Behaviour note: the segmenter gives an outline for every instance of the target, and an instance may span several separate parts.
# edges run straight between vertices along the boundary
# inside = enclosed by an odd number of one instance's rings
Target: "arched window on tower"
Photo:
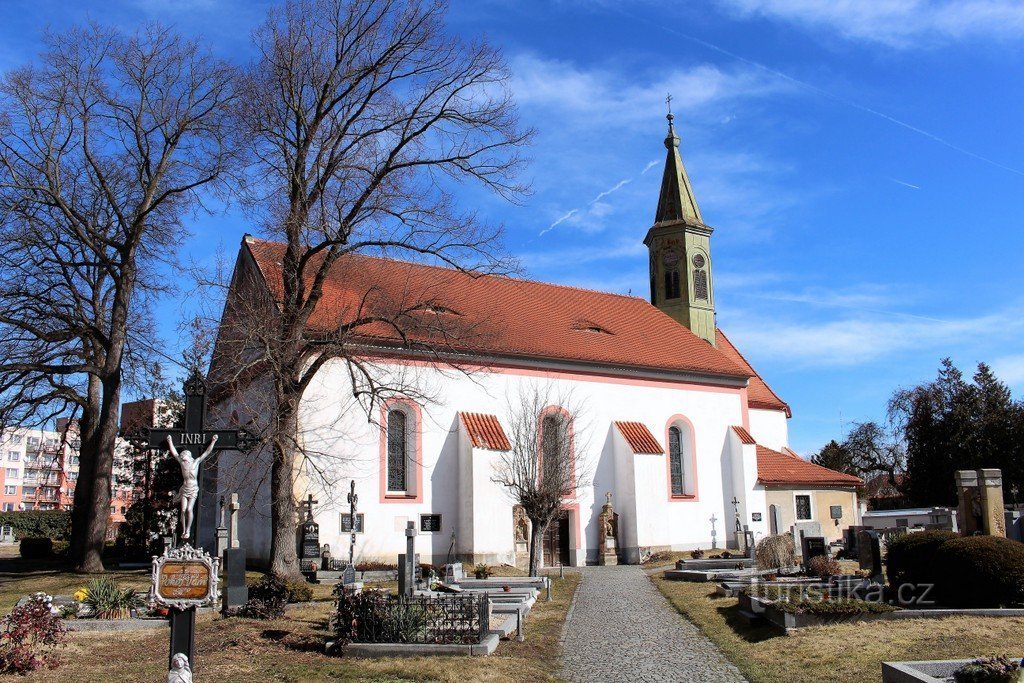
[[[680,282],[679,271],[677,267],[672,267],[665,270],[665,293],[666,299],[676,299],[680,298]]]
[[[408,455],[407,418],[406,413],[399,409],[390,409],[387,416],[387,490],[393,492],[405,492],[407,488]]]

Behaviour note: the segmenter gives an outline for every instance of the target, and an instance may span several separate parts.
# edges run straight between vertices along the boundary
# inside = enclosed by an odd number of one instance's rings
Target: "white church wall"
[[[406,521],[419,522],[419,514],[442,513],[442,532],[416,537],[422,561],[445,561],[452,529],[456,529],[458,548],[465,549],[469,534],[474,552],[513,558],[512,501],[505,489],[491,482],[488,468],[500,454],[464,446],[467,438],[458,421],[459,411],[495,414],[506,427],[514,396],[536,387],[546,388],[552,396],[568,396],[583,409],[577,422],[578,464],[593,477],[566,506],[570,511],[571,561],[577,565],[596,556],[597,520],[607,490],[614,493],[613,503],[626,535],[619,545],[680,549],[709,546],[711,514],[723,519],[728,498],[721,457],[728,426],[743,423],[740,390],[654,381],[610,379],[597,376],[517,369],[469,375],[422,366],[380,365],[380,372],[402,374],[404,383],[412,381],[433,400],[420,406],[417,468],[421,468],[422,488],[414,499],[390,500],[382,497],[381,411],[368,418],[351,396],[348,374],[340,361],[327,363],[308,389],[301,410],[304,443],[310,452],[319,453],[326,479],[336,482],[326,490],[307,478],[297,485],[296,498],[304,498],[308,489],[320,501],[315,515],[321,526],[321,543],[329,543],[335,556],[347,556],[348,536],[340,532],[339,515],[346,510],[349,479],[355,479],[366,531],[357,538],[356,558],[394,563],[405,544],[403,530]],[[688,500],[671,500],[666,456],[627,455],[608,443],[614,420],[632,420],[644,423],[663,447],[666,443],[670,417],[682,415],[694,426],[696,496]],[[270,549],[253,538],[253,547],[262,553]]]
[[[750,409],[749,414],[749,431],[757,443],[777,451],[789,446],[788,433],[788,420],[784,411],[772,410]]]
[[[634,563],[639,561],[638,546],[638,514],[624,514],[637,509],[637,492],[635,470],[636,466],[634,453],[618,429],[611,425],[608,438],[604,446],[609,452],[614,464],[614,473],[613,506],[619,511],[618,528],[618,543],[620,554],[624,555],[626,563]]]

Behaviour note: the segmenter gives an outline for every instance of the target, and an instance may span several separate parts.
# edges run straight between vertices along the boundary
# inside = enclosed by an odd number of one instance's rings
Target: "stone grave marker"
[[[870,571],[872,581],[880,581],[882,574],[881,548],[878,533],[872,530],[865,529],[858,532],[859,563],[860,569]]]
[[[465,574],[462,563],[450,563],[445,566],[445,576],[444,580],[446,584],[458,583],[460,581],[465,578]]]
[[[801,546],[803,563],[805,567],[809,564],[810,560],[819,556],[827,556],[827,545],[824,537],[818,536],[803,536]]]
[[[406,537],[406,553],[399,555],[399,595],[412,596],[415,589],[416,573],[420,562],[419,557],[415,552],[415,537],[417,533],[415,522],[409,521],[404,532]]]
[[[816,521],[797,521],[791,528],[795,548],[802,549],[802,539],[807,536],[814,537],[822,537],[823,535],[820,523]]]
[[[319,526],[313,518],[313,507],[318,501],[314,499],[311,493],[303,504],[306,508],[306,518],[301,527],[300,558],[300,569],[310,583],[317,583],[317,570],[320,564],[321,550],[319,539]]]

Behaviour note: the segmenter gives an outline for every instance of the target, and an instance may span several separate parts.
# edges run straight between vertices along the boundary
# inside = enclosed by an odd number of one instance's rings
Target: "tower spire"
[[[666,99],[668,106],[668,132],[664,142],[667,151],[667,155],[655,220],[655,224],[673,221],[681,221],[689,223],[704,224],[684,165],[679,152],[680,139],[674,128],[674,115],[671,110],[671,94]]]

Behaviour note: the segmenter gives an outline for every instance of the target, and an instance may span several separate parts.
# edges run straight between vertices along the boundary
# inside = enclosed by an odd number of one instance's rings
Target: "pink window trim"
[[[669,418],[664,428],[665,442],[666,482],[669,502],[699,502],[698,476],[696,458],[695,431],[692,422],[682,414],[676,414]],[[693,484],[693,494],[676,495],[672,494],[671,470],[671,455],[669,445],[669,430],[674,424],[679,422],[684,423],[688,428],[689,438],[690,468],[691,480]]]
[[[422,428],[422,416],[420,406],[412,400],[405,398],[392,398],[384,401],[381,406],[379,425],[379,490],[381,503],[423,503]],[[393,407],[399,405],[403,406],[408,416],[412,418],[414,433],[414,446],[415,452],[411,458],[412,470],[408,473],[415,477],[416,486],[414,495],[387,492],[387,423],[388,413]]]
[[[569,433],[570,464],[571,470],[571,490],[564,494],[564,498],[570,498],[574,495],[577,485],[575,466],[575,443],[574,422],[570,413],[563,407],[554,405],[550,405],[542,409],[538,418],[539,423],[538,434],[538,471],[542,476],[543,470],[543,450],[540,441],[543,437],[543,422],[546,417],[553,414],[559,415],[566,423],[568,427]]]

